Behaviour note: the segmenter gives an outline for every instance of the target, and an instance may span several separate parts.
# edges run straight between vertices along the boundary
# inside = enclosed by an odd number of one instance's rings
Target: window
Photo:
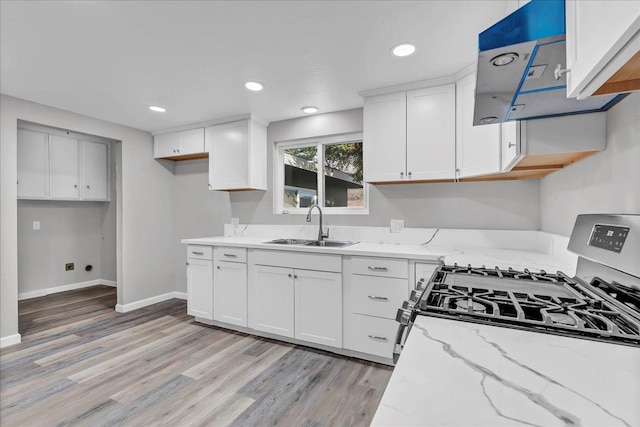
[[[368,188],[363,182],[363,167],[362,134],[351,134],[338,136],[276,143],[274,160],[275,179],[274,204],[276,213],[307,213],[307,208],[316,203],[322,207],[324,213],[345,214],[368,214]]]

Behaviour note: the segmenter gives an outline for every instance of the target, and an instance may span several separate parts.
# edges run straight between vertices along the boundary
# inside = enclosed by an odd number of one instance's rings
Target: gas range
[[[579,255],[575,278],[561,272],[549,273],[543,270],[538,271],[491,268],[480,266],[441,265],[431,277],[420,280],[410,297],[398,311],[396,320],[400,323],[394,353],[394,361],[398,357],[415,317],[420,315],[444,318],[459,321],[472,322],[640,347],[640,215],[579,215],[568,248]]]

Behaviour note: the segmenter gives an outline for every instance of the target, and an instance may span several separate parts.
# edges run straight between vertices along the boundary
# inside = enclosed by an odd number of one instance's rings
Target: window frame
[[[318,203],[321,207],[324,214],[333,215],[369,215],[369,184],[363,181],[364,201],[364,207],[324,207],[324,145],[328,145],[344,143],[363,143],[363,133],[361,132],[343,134],[281,141],[276,141],[273,146],[273,158],[274,174],[273,178],[274,186],[274,214],[283,214],[306,215],[309,208],[284,208],[284,185],[285,177],[284,150],[294,148],[312,147],[314,146],[318,148],[318,171],[317,175],[318,179],[317,183],[318,187],[317,196]]]

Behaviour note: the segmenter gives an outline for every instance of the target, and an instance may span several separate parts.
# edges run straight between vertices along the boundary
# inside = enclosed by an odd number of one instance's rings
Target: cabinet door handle
[[[87,185],[86,188],[89,189],[90,189],[90,185]]]
[[[205,253],[201,252],[192,251],[192,254],[197,255],[205,255],[203,254]]]
[[[374,271],[388,271],[388,268],[386,267],[368,266],[368,269]]]
[[[373,300],[388,301],[388,297],[376,296],[369,295],[368,298]]]
[[[404,179],[404,172],[400,172],[400,178],[403,179]]]
[[[220,266],[215,267],[219,270],[220,268]]]
[[[515,147],[516,144],[515,143],[511,143],[511,141],[508,145],[508,148]]]
[[[74,188],[77,189],[78,187],[77,183],[76,185],[75,183]]]
[[[21,184],[21,181],[19,180],[18,179],[17,184]]]
[[[237,255],[233,254],[224,253],[223,255],[226,257],[237,258]]]
[[[384,341],[388,341],[388,338],[380,336],[372,335],[368,335],[368,337],[375,340]]]
[[[407,173],[409,179],[411,179],[412,175],[411,171],[410,173],[409,171],[408,174]]]
[[[292,274],[288,274],[288,277],[291,278],[292,276]]]

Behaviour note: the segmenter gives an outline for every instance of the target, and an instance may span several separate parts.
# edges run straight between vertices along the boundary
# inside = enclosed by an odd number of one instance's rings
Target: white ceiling
[[[2,93],[140,129],[151,131],[251,112],[270,121],[303,116],[300,108],[307,105],[319,106],[321,113],[359,107],[363,102],[356,92],[453,74],[475,61],[477,54],[477,34],[505,15],[507,1],[448,1],[249,1],[245,2],[125,1],[2,1],[0,13],[0,89]],[[405,41],[415,42],[418,51],[412,56],[398,59],[390,54],[391,47]],[[242,85],[248,79],[265,83],[265,89],[259,93],[248,92]],[[150,112],[147,105],[163,105],[168,111],[162,114]]]

